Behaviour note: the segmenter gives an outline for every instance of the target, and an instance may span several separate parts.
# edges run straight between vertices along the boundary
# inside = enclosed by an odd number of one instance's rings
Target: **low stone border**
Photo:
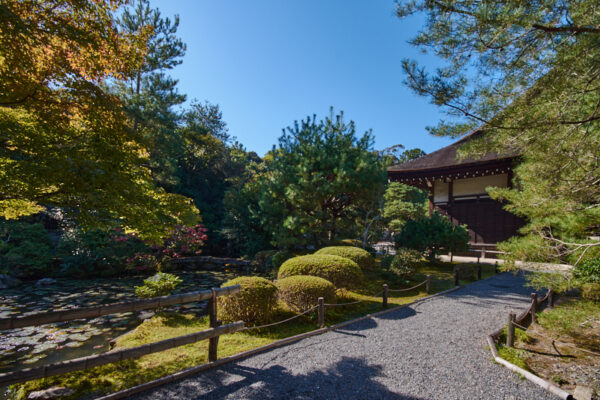
[[[351,324],[388,313],[428,300],[432,298],[452,292],[461,288],[463,286],[456,286],[456,287],[428,296],[423,297],[408,303],[400,305],[387,309],[333,325],[275,341],[264,346],[223,358],[211,363],[208,363],[186,369],[170,375],[136,386],[95,399],[97,400],[113,400],[122,399],[156,387],[171,383],[205,371],[267,351],[276,348],[313,336],[318,335],[344,327]]]
[[[528,380],[563,399],[564,400],[574,400],[574,397],[569,393],[536,375],[513,364],[500,357],[498,353],[495,340],[494,335],[502,331],[503,327],[492,334],[487,335],[486,339],[490,348],[494,361],[504,366],[510,370],[519,374]]]

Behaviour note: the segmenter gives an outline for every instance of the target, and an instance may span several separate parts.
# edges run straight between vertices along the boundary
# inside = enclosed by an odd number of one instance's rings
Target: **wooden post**
[[[217,298],[215,289],[211,289],[212,293],[212,297],[209,301],[209,324],[211,328],[215,328],[221,325],[223,323],[217,319]],[[208,353],[209,362],[213,362],[217,361],[218,355],[217,353],[219,337],[209,338],[209,355]]]
[[[459,271],[457,267],[455,267],[454,270],[454,280],[455,286],[459,286]]]
[[[498,274],[499,270],[498,272],[498,263],[496,260],[494,268],[494,273],[497,274]]]
[[[325,324],[324,321],[324,316],[325,318],[324,311],[324,299],[323,297],[319,297],[318,300],[318,322],[319,328],[323,328]]]
[[[448,253],[450,254],[450,263],[454,262],[453,261],[453,253],[452,252]]]
[[[425,285],[426,289],[426,293],[429,294],[430,294],[430,289],[431,275],[427,275],[426,278],[426,283]]]
[[[549,289],[548,298],[548,304],[549,308],[553,308],[554,306],[554,293],[552,289]]]
[[[531,322],[532,324],[536,324],[536,320],[537,304],[537,297],[538,297],[537,293],[531,293],[532,304],[531,309]]]
[[[516,317],[515,313],[510,312],[508,317],[507,334],[506,343],[507,347],[514,347],[515,327],[514,322]]]
[[[382,306],[384,309],[387,308],[388,304],[388,286],[387,284],[383,284],[382,301]]]
[[[477,267],[477,279],[480,280],[482,279],[482,268],[481,264],[478,264]]]

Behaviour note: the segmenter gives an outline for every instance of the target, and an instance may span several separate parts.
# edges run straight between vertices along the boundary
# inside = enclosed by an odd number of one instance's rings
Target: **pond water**
[[[129,331],[154,314],[150,309],[142,312],[115,314],[94,318],[4,331],[0,331],[0,373],[38,366],[108,351],[111,340]],[[59,279],[53,284],[37,287],[33,284],[24,284],[17,288],[0,290],[0,318],[29,315],[38,313],[106,304],[136,299],[134,292],[135,286],[141,284],[145,277],[129,277],[123,278],[83,280]],[[234,277],[234,272],[218,271],[177,271],[183,282],[174,293],[180,293],[218,287],[225,281]],[[200,315],[204,314],[206,302],[200,302],[173,306],[170,310],[183,311]],[[0,388],[0,400],[7,398],[6,388]]]

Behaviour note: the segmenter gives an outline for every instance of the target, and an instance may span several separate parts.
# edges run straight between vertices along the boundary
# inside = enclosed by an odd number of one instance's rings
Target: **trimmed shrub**
[[[51,239],[48,233],[42,223],[30,223],[25,221],[3,220],[0,223],[0,274],[6,273],[11,276],[22,279],[26,279],[46,277],[53,272],[53,264],[54,256]]]
[[[241,320],[250,325],[258,325],[264,323],[269,322],[273,314],[277,300],[277,287],[270,281],[260,277],[246,276],[236,278],[228,281],[220,286],[223,287],[237,285],[241,285],[241,292],[231,295],[218,297],[218,311],[219,317],[222,321],[227,323]]]
[[[395,256],[390,254],[387,254],[381,257],[380,266],[385,269],[390,269]]]
[[[349,259],[355,262],[363,270],[371,270],[375,269],[375,262],[373,257],[367,251],[357,247],[345,246],[333,246],[331,247],[326,247],[319,250],[314,254],[321,254],[334,255],[344,257]]]
[[[279,270],[278,278],[282,279],[289,276],[304,275],[318,276],[331,282],[337,287],[348,287],[355,286],[362,278],[362,273],[359,266],[354,261],[340,256],[323,254],[301,256],[292,258],[283,263]]]
[[[178,276],[168,273],[158,272],[158,273],[144,280],[143,285],[135,287],[135,294],[141,298],[149,298],[169,295],[182,281]]]
[[[397,252],[392,261],[390,268],[393,273],[405,279],[406,279],[416,272],[416,270],[422,259],[422,253],[416,250],[412,249],[400,248]]]
[[[326,303],[334,302],[336,297],[335,286],[329,281],[320,277],[304,275],[288,276],[275,282],[278,289],[278,297],[293,310],[297,312],[302,312],[316,305],[319,297],[323,297]]]

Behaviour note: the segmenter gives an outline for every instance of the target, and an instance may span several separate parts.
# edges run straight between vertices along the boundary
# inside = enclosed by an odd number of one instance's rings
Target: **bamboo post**
[[[506,343],[507,347],[514,347],[515,327],[514,323],[516,317],[515,313],[510,312],[508,317],[507,334]]]
[[[427,275],[426,278],[426,283],[425,285],[426,289],[426,293],[429,294],[430,294],[430,289],[431,275]]]
[[[454,282],[455,286],[459,286],[459,270],[456,266],[454,269]]]
[[[482,268],[481,264],[478,264],[477,267],[477,280],[481,280],[482,278]]]
[[[549,289],[548,298],[548,304],[549,308],[553,308],[554,306],[554,291],[551,289]]]
[[[531,307],[531,322],[532,324],[536,324],[537,301],[537,297],[538,297],[537,293],[531,293],[532,304]]]
[[[325,318],[324,311],[324,299],[323,297],[319,297],[318,300],[318,322],[319,328],[323,328],[324,326],[324,316]]]
[[[217,295],[215,289],[211,289],[212,293],[212,297],[209,301],[209,324],[211,328],[215,328],[223,324],[217,318]],[[209,339],[209,353],[208,357],[210,362],[215,362],[218,358],[218,353],[217,355],[219,337],[217,336]]]
[[[383,284],[382,301],[382,306],[384,309],[387,308],[388,304],[388,286],[387,284]]]

